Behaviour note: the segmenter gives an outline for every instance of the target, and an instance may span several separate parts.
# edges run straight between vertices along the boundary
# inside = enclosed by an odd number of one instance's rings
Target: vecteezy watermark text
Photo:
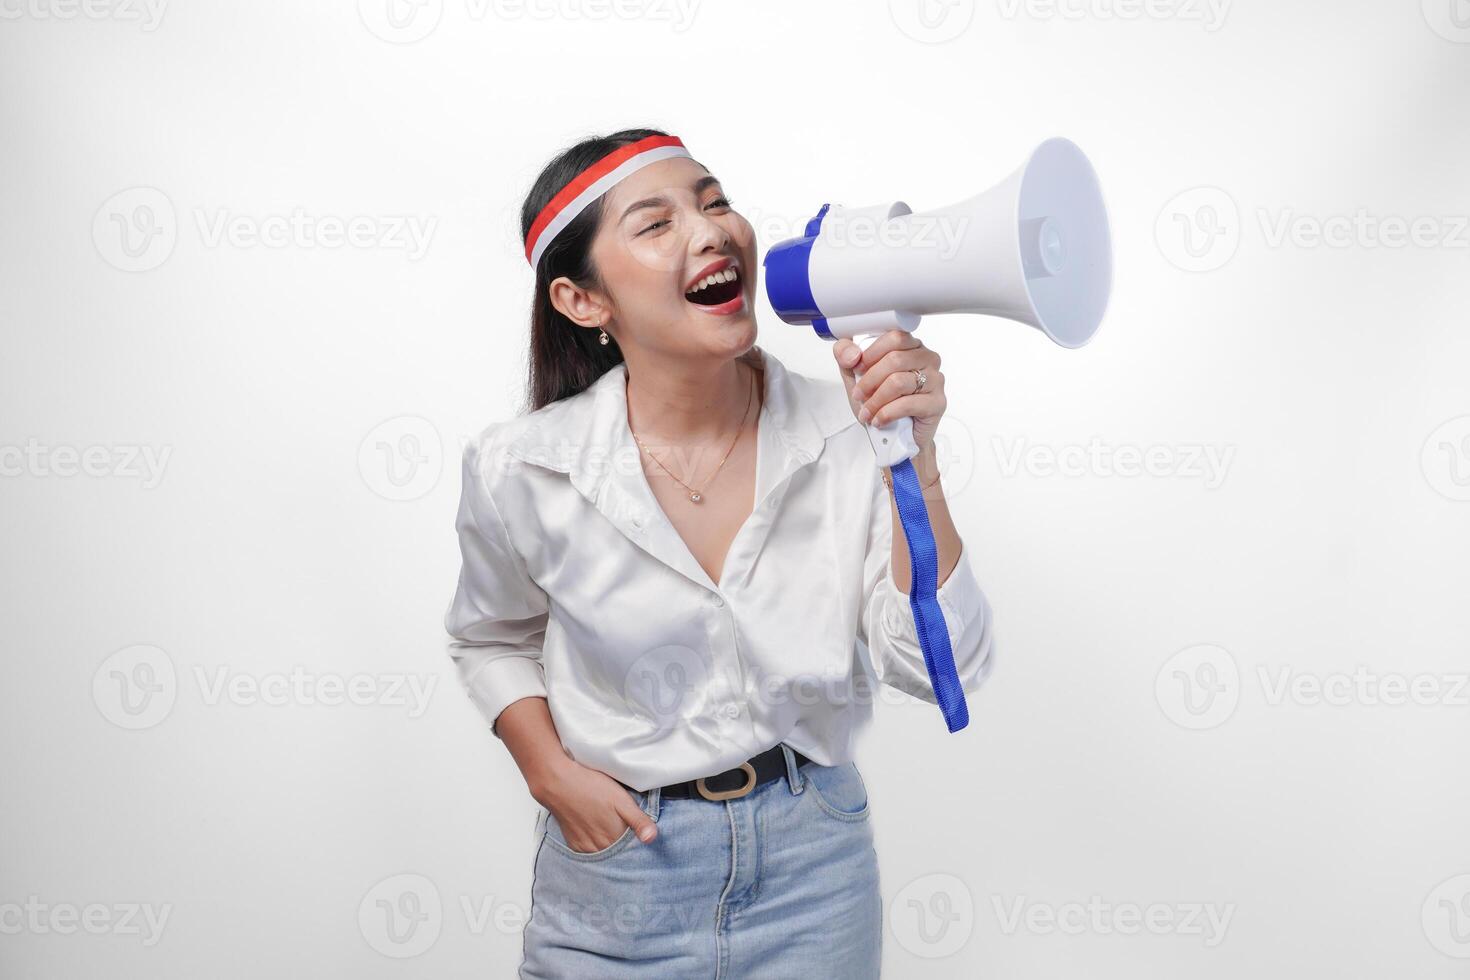
[[[701,0],[465,0],[454,7],[468,20],[476,23],[490,19],[504,22],[529,21],[638,21],[667,23],[675,33],[682,33],[693,25]],[[369,32],[385,42],[402,45],[421,41],[435,32],[444,16],[446,0],[358,0],[359,17]]]
[[[432,215],[359,213],[347,215],[319,212],[298,206],[280,212],[244,213],[227,207],[191,209],[200,244],[205,248],[327,250],[346,249],[400,252],[413,262],[425,257],[439,221]],[[111,266],[125,272],[146,272],[163,265],[174,252],[182,225],[172,200],[161,190],[146,185],[123,189],[106,200],[93,216],[92,235],[98,254]]]
[[[29,895],[24,903],[0,902],[0,934],[7,935],[71,935],[80,932],[96,935],[139,936],[144,947],[152,947],[160,941],[173,907],[170,902],[157,906],[150,903],[87,903],[82,905],[66,902],[45,903],[37,895]]]
[[[44,21],[71,21],[79,18],[95,21],[109,20],[125,23],[137,23],[142,32],[151,32],[157,29],[163,18],[168,0],[0,0],[0,20],[13,21],[25,19]]]
[[[1002,437],[993,436],[992,445],[1002,476],[1013,477],[1023,471],[1033,477],[1141,477],[1201,480],[1206,489],[1217,489],[1224,481],[1237,449],[1234,445],[1188,444],[1110,445],[1095,436],[1085,445],[1074,444],[1058,446],[1031,444],[1022,437],[1008,443]]]
[[[1009,936],[1023,930],[1038,935],[1061,933],[1067,935],[1135,935],[1145,932],[1155,935],[1195,936],[1201,938],[1205,947],[1212,948],[1222,943],[1237,906],[1233,903],[1155,903],[1109,902],[1094,894],[1087,902],[1050,903],[1033,901],[1024,896],[1007,899],[992,895],[992,904],[1002,932]]]
[[[1014,20],[1022,16],[1035,20],[1092,21],[1172,21],[1201,24],[1207,34],[1221,29],[1228,15],[1233,0],[997,0],[997,7],[1002,19]]]
[[[1366,207],[1324,214],[1304,212],[1292,207],[1256,207],[1254,213],[1261,241],[1269,249],[1399,250],[1404,249],[1460,251],[1470,249],[1470,214],[1402,214],[1378,212]],[[1178,268],[1192,272],[1208,272],[1221,268],[1235,258],[1249,225],[1232,195],[1217,186],[1199,186],[1178,193],[1165,204],[1155,220],[1155,241],[1164,258]]]
[[[0,444],[0,477],[69,478],[81,475],[96,478],[139,479],[141,488],[151,490],[160,485],[173,450],[173,446],[125,445],[47,445],[32,437],[24,444]]]
[[[425,714],[440,676],[392,672],[343,674],[311,671],[300,665],[281,671],[246,673],[222,665],[209,669],[196,664],[191,671],[201,702],[207,706],[265,707],[378,707],[406,709],[407,717],[417,719]],[[170,656],[159,647],[143,644],[120,649],[103,660],[94,673],[92,689],[94,703],[105,718],[123,729],[140,730],[155,727],[168,717],[177,701],[181,677]]]
[[[1312,709],[1320,707],[1377,709],[1404,706],[1419,708],[1470,708],[1470,674],[1459,672],[1419,672],[1379,671],[1361,663],[1349,669],[1318,672],[1299,670],[1293,666],[1257,664],[1254,673],[1261,703],[1268,708],[1294,707]],[[1214,644],[1200,644],[1177,652],[1165,661],[1155,676],[1155,697],[1164,715],[1180,727],[1197,731],[1219,727],[1232,717],[1248,685],[1233,653]]]
[[[447,925],[459,925],[471,935],[497,934],[517,937],[530,919],[531,909],[515,900],[486,895],[443,896],[434,881],[422,874],[401,872],[376,882],[364,893],[358,908],[359,931],[367,944],[379,954],[402,960],[419,956],[435,944]],[[694,942],[706,926],[712,927],[711,912],[695,905],[657,900],[604,902],[574,897],[536,901],[536,915],[554,920],[559,931],[570,934],[632,938],[654,931],[673,931],[686,942]],[[452,910],[457,908],[462,922],[457,923]]]
[[[1397,249],[1406,247],[1460,249],[1470,248],[1470,215],[1418,215],[1413,217],[1374,214],[1363,207],[1352,212],[1325,216],[1299,213],[1294,208],[1284,208],[1274,211],[1259,207],[1257,214],[1264,241],[1271,249],[1291,245],[1302,249],[1324,246],[1331,248]]]
[[[250,215],[237,213],[225,208],[212,210],[195,209],[194,216],[200,239],[206,247],[215,248],[225,245],[242,249],[261,247],[269,248],[334,249],[344,247],[403,251],[410,261],[416,261],[425,256],[437,224],[437,217],[415,215],[357,215],[348,217],[312,214],[297,206],[287,214]]]

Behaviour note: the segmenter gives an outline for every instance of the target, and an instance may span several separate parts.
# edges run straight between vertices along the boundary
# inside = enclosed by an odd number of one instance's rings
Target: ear
[[[609,312],[601,294],[580,287],[569,278],[562,275],[549,284],[549,296],[553,306],[571,321],[582,327],[595,328],[605,325],[609,318]]]

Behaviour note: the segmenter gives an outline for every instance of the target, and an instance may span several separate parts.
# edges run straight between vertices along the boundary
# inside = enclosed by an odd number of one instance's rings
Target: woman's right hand
[[[638,838],[646,844],[657,836],[657,825],[638,804],[623,785],[600,771],[579,764],[567,757],[565,761],[532,790],[533,796],[555,816],[567,845],[574,851],[592,853],[608,847],[620,838],[629,826]]]
[[[570,849],[586,853],[603,850],[622,836],[626,827],[632,827],[638,838],[646,844],[657,836],[656,825],[636,802],[628,789],[603,772],[579,764],[564,752],[544,697],[532,696],[517,700],[503,710],[495,721],[495,730],[509,748],[535,800],[555,815]]]

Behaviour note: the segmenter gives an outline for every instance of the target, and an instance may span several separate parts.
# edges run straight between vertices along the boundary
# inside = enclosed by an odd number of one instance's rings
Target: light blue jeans
[[[829,977],[860,980],[878,977],[883,924],[876,855],[873,845],[866,789],[855,765],[797,767],[790,749],[783,746],[788,772],[741,798],[716,803],[702,798],[660,800],[659,789],[631,794],[658,825],[657,839],[640,844],[630,829],[606,849],[588,854],[569,849],[554,817],[543,809],[539,815],[531,913],[524,932],[523,980],[618,980],[632,978],[816,980]]]

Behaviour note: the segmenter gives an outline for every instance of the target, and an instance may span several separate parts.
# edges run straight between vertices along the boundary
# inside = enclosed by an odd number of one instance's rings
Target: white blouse
[[[758,345],[746,355],[765,367],[765,394],[757,429],[755,507],[731,543],[718,584],[703,570],[653,496],[627,422],[625,365],[615,365],[585,391],[489,427],[465,449],[457,526],[463,566],[445,621],[461,679],[492,729],[501,710],[523,697],[545,696],[564,747],[577,762],[601,770],[636,790],[721,772],[782,741],[825,766],[850,761],[855,733],[870,718],[877,682],[934,703],[908,599],[892,581],[890,496],[840,379],[820,380],[791,372]],[[958,563],[937,591],[962,685],[972,691],[990,671],[993,644],[991,611],[962,548]]]

